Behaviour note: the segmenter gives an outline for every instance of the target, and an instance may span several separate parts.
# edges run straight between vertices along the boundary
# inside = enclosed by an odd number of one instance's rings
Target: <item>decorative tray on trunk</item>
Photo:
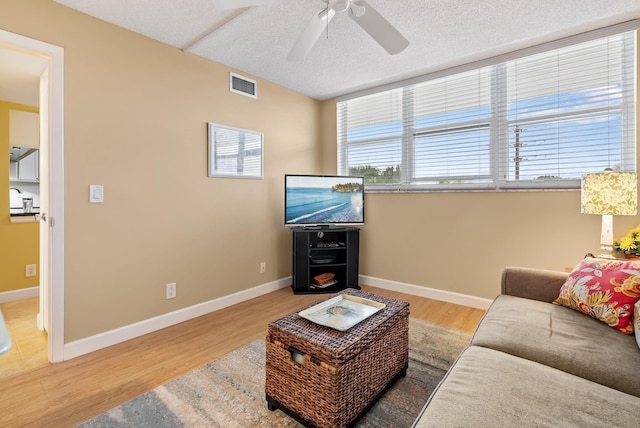
[[[329,327],[341,331],[345,331],[384,308],[386,305],[369,299],[348,295],[340,295],[315,305],[298,313],[302,317],[315,323]]]

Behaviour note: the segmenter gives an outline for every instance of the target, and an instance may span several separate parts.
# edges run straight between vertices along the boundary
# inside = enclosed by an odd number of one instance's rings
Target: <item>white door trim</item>
[[[2,30],[0,30],[0,47],[18,50],[31,54],[43,57],[48,60],[49,80],[49,207],[44,209],[48,214],[48,220],[51,230],[48,263],[48,276],[49,292],[47,301],[49,322],[48,347],[48,357],[50,362],[59,362],[64,360],[64,48]]]

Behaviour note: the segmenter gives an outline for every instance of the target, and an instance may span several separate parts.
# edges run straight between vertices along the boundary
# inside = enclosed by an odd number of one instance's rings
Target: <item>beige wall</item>
[[[367,223],[362,232],[361,271],[364,275],[486,298],[494,298],[499,292],[500,275],[505,266],[523,266],[559,270],[574,266],[587,252],[599,253],[600,217],[580,214],[580,191],[558,191],[554,192],[388,194],[366,194]],[[638,218],[615,218],[615,236],[621,236],[628,228],[638,224]]]
[[[321,103],[320,120],[321,162],[321,173],[328,174],[335,174],[337,167],[337,125],[336,104],[334,100],[328,100]]]
[[[318,132],[319,102],[260,80],[258,100],[228,92],[228,68],[44,0],[0,0],[0,29],[63,47],[65,58],[65,166],[65,343],[240,291],[290,275],[290,234],[283,224],[283,176],[285,172],[315,172],[319,169]],[[207,121],[264,132],[264,180],[207,178],[207,142],[206,125]],[[88,204],[88,185],[104,184],[104,204]],[[177,299],[164,299],[165,283],[177,282]],[[267,261],[267,274],[259,274],[259,262]]]

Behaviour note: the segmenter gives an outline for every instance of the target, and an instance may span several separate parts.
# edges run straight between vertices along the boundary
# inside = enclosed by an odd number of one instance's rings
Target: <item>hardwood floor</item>
[[[234,306],[98,351],[62,363],[52,364],[8,377],[0,381],[0,427],[72,427],[227,353],[256,339],[265,337],[268,323],[326,297],[326,295],[294,295],[288,287]],[[410,317],[472,332],[483,315],[484,311],[367,286],[362,286],[363,290],[410,302]]]
[[[39,297],[24,299],[0,304],[3,315],[12,343],[12,348],[5,354],[0,357],[0,379],[48,364],[47,349],[47,334],[37,328],[36,317],[39,310]]]

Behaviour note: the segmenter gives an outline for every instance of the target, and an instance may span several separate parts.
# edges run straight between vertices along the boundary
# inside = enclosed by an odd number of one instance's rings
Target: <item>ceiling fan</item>
[[[379,44],[390,54],[394,55],[404,50],[409,45],[409,41],[377,11],[364,0],[323,0],[327,6],[313,16],[310,22],[294,44],[287,57],[288,60],[297,61],[304,60],[315,44],[328,24],[336,14],[345,12]],[[273,4],[277,0],[212,0],[217,10],[226,10]]]

